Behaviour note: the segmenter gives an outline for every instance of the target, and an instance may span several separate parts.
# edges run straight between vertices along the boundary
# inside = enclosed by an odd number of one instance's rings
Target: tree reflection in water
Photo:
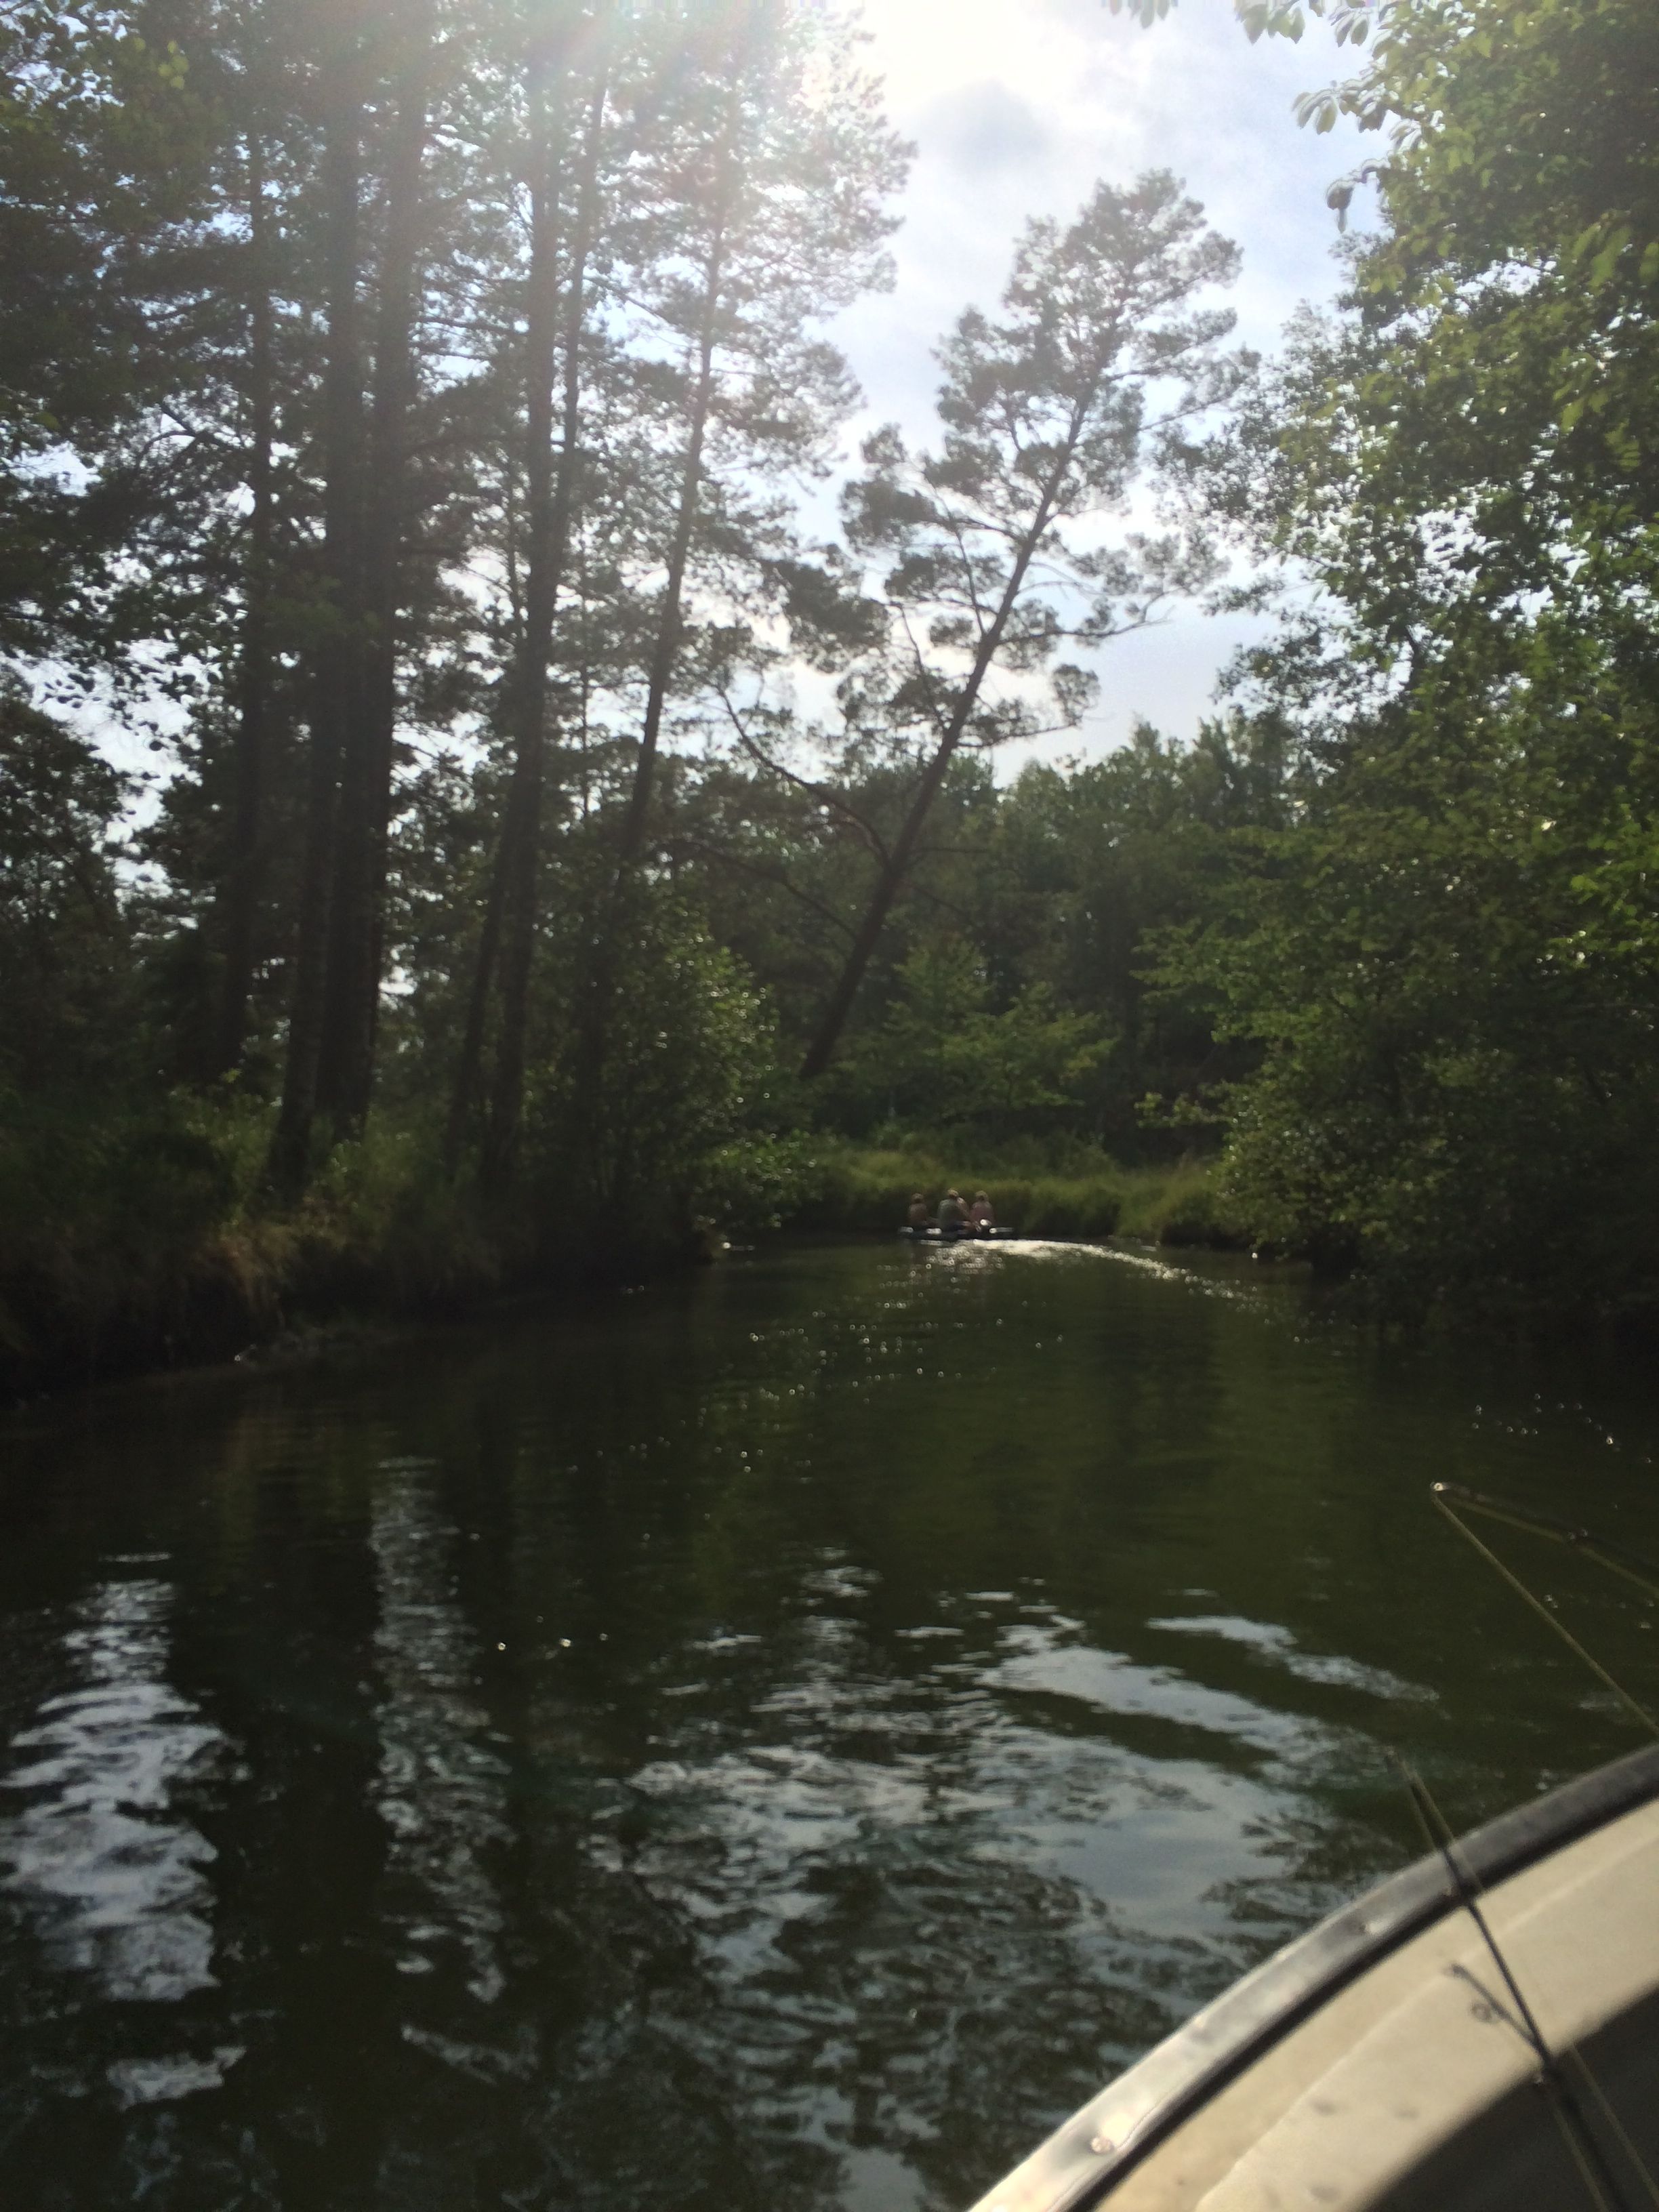
[[[379,1605],[375,1652],[382,1694],[374,1717],[382,1749],[374,1801],[392,1834],[386,1869],[386,1912],[399,1931],[398,1968],[405,1976],[433,1973],[447,1948],[459,1951],[466,1994],[481,2007],[494,2004],[504,1987],[500,1948],[504,1914],[489,1859],[508,1841],[507,1763],[492,1743],[489,1717],[476,1695],[481,1652],[457,1600],[455,1551],[460,1531],[438,1509],[434,1462],[407,1458],[387,1461],[374,1502],[369,1540],[376,1563]]]

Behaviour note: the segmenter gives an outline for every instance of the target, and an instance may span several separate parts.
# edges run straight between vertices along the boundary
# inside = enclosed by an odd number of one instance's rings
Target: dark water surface
[[[1407,1750],[1461,1826],[1633,1744],[1619,1711],[1422,1502],[1443,1472],[1582,1517],[1659,1552],[1659,1410],[1639,1376],[1394,1349],[1308,1318],[1300,1291],[1219,1262],[1184,1273],[1127,1255],[1045,1247],[919,1251],[881,1246],[775,1251],[577,1316],[534,1316],[404,1346],[349,1369],[123,1389],[0,1424],[0,2198],[21,2208],[586,2208],[684,2212],[781,2206],[885,2212],[964,2204],[1057,2119],[1239,1971],[1417,1848],[1387,1754]],[[1632,1687],[1654,1692],[1658,1638],[1638,1597],[1550,1547],[1510,1536],[1502,1547]]]

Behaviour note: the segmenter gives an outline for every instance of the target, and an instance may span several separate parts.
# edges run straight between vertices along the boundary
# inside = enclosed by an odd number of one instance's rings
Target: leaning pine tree
[[[1123,510],[1146,465],[1161,472],[1190,458],[1201,419],[1234,396],[1255,367],[1249,355],[1220,349],[1235,321],[1231,311],[1196,304],[1199,294],[1236,276],[1238,257],[1168,172],[1150,172],[1124,192],[1101,183],[1073,225],[1034,222],[1019,247],[1000,321],[969,309],[943,349],[942,449],[913,459],[896,428],[882,430],[864,448],[868,471],[847,494],[848,537],[858,551],[896,556],[884,582],[904,646],[894,696],[895,718],[921,716],[927,733],[918,775],[896,834],[883,847],[869,899],[802,1065],[808,1079],[828,1069],[892,907],[916,864],[928,815],[960,748],[1025,728],[1022,696],[993,699],[987,683],[997,668],[1023,678],[1048,664],[1066,640],[1090,648],[1151,619],[1162,601],[1202,589],[1217,574],[1215,551],[1201,529],[1106,538],[1100,520]],[[1061,714],[1074,720],[1095,682],[1082,668],[1061,663],[1051,675]]]

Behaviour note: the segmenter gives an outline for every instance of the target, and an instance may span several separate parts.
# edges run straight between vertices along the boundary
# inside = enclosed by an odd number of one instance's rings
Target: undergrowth
[[[1235,1248],[1249,1242],[1243,1227],[1228,1214],[1209,1162],[1188,1158],[1166,1166],[1125,1167],[1093,1147],[1076,1143],[1048,1148],[965,1146],[947,1155],[935,1142],[921,1140],[883,1147],[824,1146],[817,1188],[793,1217],[801,1227],[859,1231],[891,1231],[904,1221],[912,1195],[920,1191],[932,1209],[951,1187],[968,1198],[984,1189],[992,1200],[998,1223],[1024,1235],[1093,1237],[1117,1234],[1159,1244]]]
[[[337,1150],[301,1202],[280,1206],[264,1185],[270,1109],[251,1103],[178,1097],[164,1113],[77,1118],[15,1097],[0,1099],[0,1400],[109,1374],[228,1358],[282,1333],[346,1317],[453,1312],[532,1272],[542,1253],[523,1212],[493,1218],[472,1186],[442,1176],[430,1138],[418,1130],[385,1129]]]

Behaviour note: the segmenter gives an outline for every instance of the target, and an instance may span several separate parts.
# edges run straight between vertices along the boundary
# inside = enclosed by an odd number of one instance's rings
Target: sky
[[[838,317],[833,332],[857,373],[870,404],[853,427],[851,442],[877,422],[896,420],[916,443],[933,439],[934,345],[965,305],[994,306],[1008,274],[1014,240],[1030,216],[1072,216],[1099,179],[1125,183],[1147,167],[1171,167],[1243,256],[1243,275],[1231,294],[1242,342],[1271,353],[1298,302],[1328,301],[1338,289],[1336,219],[1324,204],[1326,186],[1370,149],[1343,126],[1327,137],[1297,126],[1291,108],[1297,94],[1352,73],[1356,64],[1316,20],[1300,43],[1245,38],[1229,0],[1182,0],[1166,20],[1147,30],[1094,0],[864,0],[870,68],[884,80],[890,118],[918,149],[893,250],[898,283]],[[1098,658],[1102,699],[1080,731],[1043,750],[1089,755],[1122,741],[1143,716],[1171,736],[1188,736],[1209,710],[1219,668],[1263,621],[1177,611],[1164,625],[1115,641]]]

